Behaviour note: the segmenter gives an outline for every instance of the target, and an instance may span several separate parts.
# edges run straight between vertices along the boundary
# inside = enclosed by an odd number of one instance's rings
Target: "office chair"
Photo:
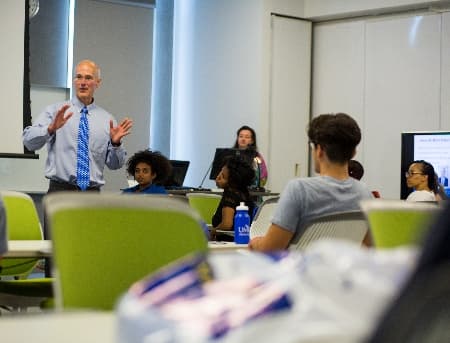
[[[202,252],[207,250],[207,241],[200,224],[200,218],[187,204],[175,198],[165,196],[151,195],[89,194],[85,193],[62,192],[48,195],[44,200],[45,207],[53,242],[55,277],[55,303],[57,308],[88,308],[112,310],[119,297],[135,282],[161,267],[192,252]]]
[[[416,245],[421,243],[423,236],[432,220],[439,210],[439,206],[435,203],[417,202],[407,202],[402,200],[370,199],[361,202],[361,207],[369,223],[370,231],[375,247],[380,248],[391,248],[403,245]]]
[[[317,240],[328,238],[332,238],[348,240],[359,243],[362,243],[368,231],[368,224],[364,215],[361,211],[355,210],[357,211],[346,211],[324,215],[313,219],[305,225],[303,233],[297,240],[290,243],[289,250],[304,250],[308,245]]]
[[[259,236],[264,236],[268,229],[271,224],[271,220],[279,199],[279,196],[277,196],[264,200],[258,208],[250,228],[250,239]]]
[[[190,207],[197,211],[206,224],[211,225],[213,216],[221,200],[221,196],[217,194],[205,193],[187,193],[186,196],[188,200]]]
[[[35,268],[39,260],[35,258],[5,258],[0,261],[2,268],[0,272],[0,276],[9,280],[0,280],[0,305],[10,307],[18,310],[33,306],[39,306],[42,301],[52,296],[52,278],[38,278],[26,279]],[[42,240],[43,236],[41,226],[35,205],[30,196],[22,192],[10,191],[1,191],[0,196],[2,197],[5,209],[8,234],[8,240]]]

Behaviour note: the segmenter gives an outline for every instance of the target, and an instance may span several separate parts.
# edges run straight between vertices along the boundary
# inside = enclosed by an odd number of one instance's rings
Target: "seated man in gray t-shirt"
[[[309,126],[308,132],[315,169],[320,176],[294,179],[289,182],[282,193],[273,217],[271,226],[265,236],[253,238],[248,245],[250,249],[260,251],[270,251],[286,249],[291,242],[295,242],[301,235],[305,223],[314,218],[323,215],[332,213],[359,209],[359,200],[371,198],[371,195],[363,183],[348,176],[348,162],[356,154],[356,147],[361,139],[361,131],[355,120],[346,114],[339,113],[337,114],[323,114],[313,119]]]
[[[7,240],[6,221],[6,216],[5,211],[1,197],[0,198],[0,258],[1,260],[3,254],[7,251]]]

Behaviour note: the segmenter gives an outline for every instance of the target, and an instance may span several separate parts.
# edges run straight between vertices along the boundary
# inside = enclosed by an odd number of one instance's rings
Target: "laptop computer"
[[[172,172],[171,174],[164,185],[166,189],[172,189],[181,188],[183,185],[188,169],[190,162],[190,161],[173,160],[169,160],[172,166]]]

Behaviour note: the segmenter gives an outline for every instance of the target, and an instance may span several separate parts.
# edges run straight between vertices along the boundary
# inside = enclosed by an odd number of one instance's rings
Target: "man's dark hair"
[[[355,150],[361,139],[361,132],[359,126],[353,118],[344,113],[339,113],[335,114],[322,114],[312,120],[309,126],[308,133],[309,140],[316,146],[319,145],[326,153],[330,161],[336,163],[343,163],[347,162],[353,157]]]
[[[156,173],[156,177],[153,181],[154,184],[158,184],[162,185],[168,178],[172,171],[172,167],[170,161],[163,155],[158,151],[153,151],[146,149],[148,150],[139,151],[134,154],[127,162],[127,171],[129,175],[134,175],[137,164],[142,162],[147,164],[151,166],[152,173]]]
[[[240,190],[244,190],[248,188],[252,184],[255,177],[255,172],[253,168],[246,160],[239,156],[232,156],[224,159],[224,164],[228,169],[229,173],[228,180],[228,184],[230,188]]]

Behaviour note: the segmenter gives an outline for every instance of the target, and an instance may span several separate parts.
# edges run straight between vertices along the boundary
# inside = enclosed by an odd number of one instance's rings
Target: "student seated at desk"
[[[255,206],[254,202],[251,199],[248,188],[252,183],[255,176],[255,172],[251,165],[239,156],[233,156],[226,159],[222,168],[216,179],[216,183],[217,187],[224,189],[222,197],[215,213],[212,219],[212,224],[215,229],[226,230],[233,230],[235,209],[241,202],[245,202],[249,209],[249,215],[252,216]]]
[[[356,147],[361,139],[361,131],[355,120],[346,114],[339,113],[337,114],[323,114],[313,119],[309,125],[308,134],[315,170],[320,175],[315,177],[299,178],[290,181],[285,188],[280,197],[270,226],[265,236],[253,238],[248,245],[250,249],[260,251],[273,251],[287,249],[290,243],[300,237],[305,223],[312,219],[322,215],[351,210],[359,210],[359,201],[373,197],[362,182],[349,176],[348,169],[348,162],[356,154]]]
[[[405,173],[406,181],[408,188],[413,188],[413,192],[408,195],[406,201],[416,202],[425,201],[437,201],[438,186],[436,181],[436,177],[434,167],[429,163],[423,160],[418,160],[412,162],[408,169]]]
[[[136,153],[127,161],[127,171],[129,175],[134,176],[134,179],[139,183],[135,186],[123,189],[123,193],[163,194],[167,194],[167,192],[163,185],[170,174],[171,170],[171,165],[169,160],[158,151],[144,150]]]

